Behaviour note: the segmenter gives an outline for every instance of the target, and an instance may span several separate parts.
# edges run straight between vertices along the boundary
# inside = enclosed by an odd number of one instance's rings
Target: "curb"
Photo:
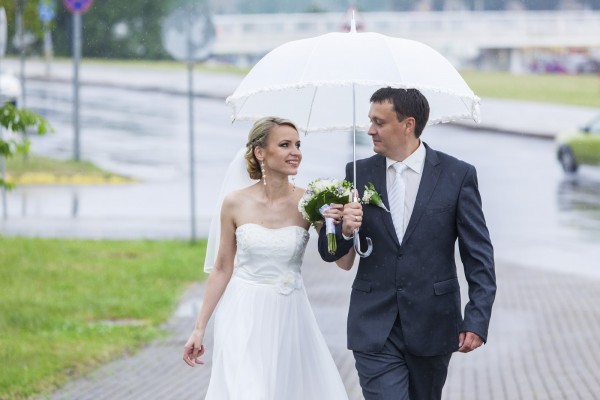
[[[555,140],[558,134],[556,133],[545,132],[527,131],[522,130],[512,129],[505,127],[491,125],[481,124],[476,125],[468,122],[455,121],[448,124],[459,127],[465,129],[472,130],[481,131],[485,130],[493,133],[514,135],[533,138],[543,140]]]
[[[30,172],[13,175],[7,172],[6,180],[9,184],[22,185],[85,185],[108,184],[114,185],[117,184],[125,184],[136,183],[140,181],[134,179],[115,175],[100,175],[70,174],[56,174],[40,172]]]

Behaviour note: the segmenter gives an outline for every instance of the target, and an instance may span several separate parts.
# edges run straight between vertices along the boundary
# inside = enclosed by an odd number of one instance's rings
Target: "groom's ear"
[[[407,131],[413,134],[414,135],[416,123],[416,121],[414,117],[408,117],[403,121],[406,123]]]

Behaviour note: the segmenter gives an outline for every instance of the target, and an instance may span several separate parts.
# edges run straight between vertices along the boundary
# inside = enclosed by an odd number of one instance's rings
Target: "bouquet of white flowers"
[[[322,214],[329,208],[331,204],[345,204],[352,201],[352,193],[353,187],[352,183],[345,180],[327,179],[316,179],[309,183],[306,192],[300,200],[298,208],[305,219],[314,225],[325,220]],[[369,182],[369,186],[365,186],[364,198],[360,201],[365,204],[372,204],[386,209],[382,201],[380,196],[376,191],[373,184]],[[333,255],[337,249],[337,244],[335,236],[335,227],[331,218],[326,218],[325,221],[328,241],[328,251]]]
[[[345,180],[340,181],[335,179],[317,179],[310,182],[306,191],[299,203],[298,209],[302,214],[305,219],[314,225],[319,222],[323,222],[324,219],[321,213],[327,210],[330,204],[345,204],[351,201],[352,197],[352,184]],[[332,219],[328,218],[325,220],[328,243],[328,249],[331,254],[334,254],[337,248],[335,236],[335,228]]]

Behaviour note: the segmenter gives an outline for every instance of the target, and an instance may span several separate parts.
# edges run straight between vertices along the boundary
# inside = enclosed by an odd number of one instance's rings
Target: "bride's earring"
[[[266,173],[264,165],[264,161],[262,162],[261,163],[261,170],[263,181],[263,183],[266,187]]]

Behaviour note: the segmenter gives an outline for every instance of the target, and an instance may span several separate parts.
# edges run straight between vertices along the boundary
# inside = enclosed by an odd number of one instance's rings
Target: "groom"
[[[371,123],[369,131],[376,155],[357,162],[356,187],[360,190],[371,181],[390,212],[372,205],[346,204],[343,209],[342,223],[337,225],[337,252],[333,255],[328,252],[325,229],[320,231],[319,252],[325,261],[335,261],[349,269],[354,259],[352,235],[355,229],[360,228],[361,238],[370,237],[373,242],[373,253],[360,261],[352,289],[347,328],[348,348],[353,350],[361,385],[365,399],[415,400],[440,399],[451,355],[456,351],[467,353],[481,346],[486,340],[496,289],[493,250],[482,209],[475,168],[467,163],[432,149],[419,139],[429,117],[429,106],[426,98],[416,89],[395,89],[387,87],[372,94],[369,115]],[[459,285],[455,260],[455,244],[457,240],[468,288],[469,299],[462,317]],[[346,167],[346,180],[352,180],[352,163]]]

